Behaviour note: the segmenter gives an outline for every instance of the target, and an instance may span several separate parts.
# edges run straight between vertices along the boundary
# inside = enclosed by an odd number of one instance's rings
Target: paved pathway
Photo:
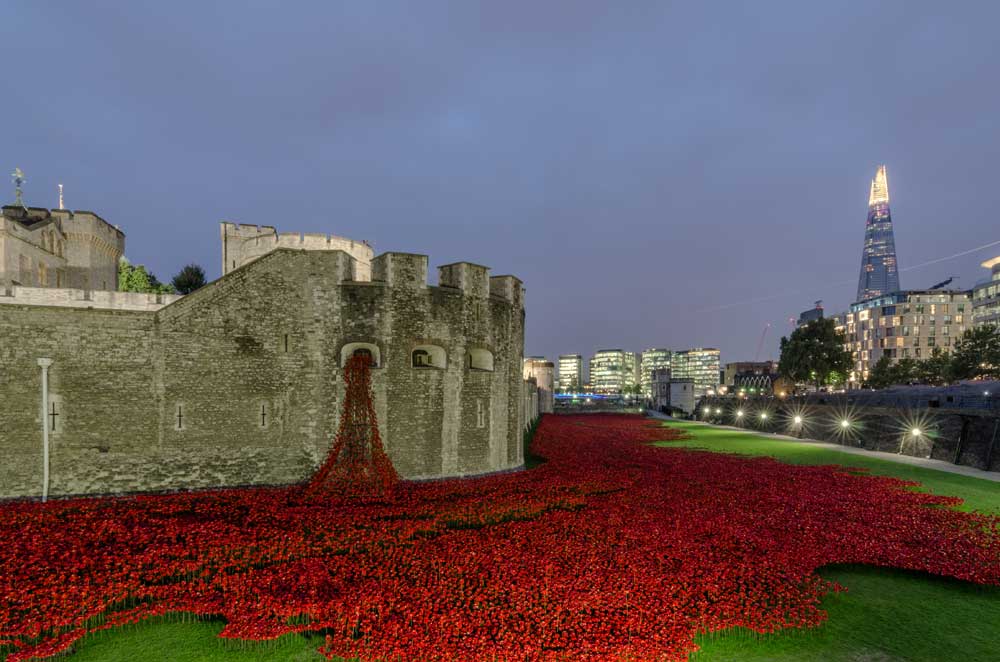
[[[957,465],[941,460],[923,458],[893,453],[866,450],[812,439],[791,437],[786,435],[775,434],[725,425],[720,425],[683,419],[676,419],[658,412],[647,410],[647,414],[655,418],[702,425],[756,435],[763,437],[796,442],[813,444],[848,454],[863,455],[896,462],[997,482],[1000,482],[1000,472],[986,471],[962,465]]]

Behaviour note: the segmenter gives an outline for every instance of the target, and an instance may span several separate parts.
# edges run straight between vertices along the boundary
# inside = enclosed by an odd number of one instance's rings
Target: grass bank
[[[827,596],[822,603],[830,618],[820,628],[763,635],[737,630],[699,636],[698,643],[703,649],[691,658],[692,662],[726,661],[771,662],[893,662],[897,661],[932,662],[960,659],[964,662],[1000,660],[1000,590],[919,573],[860,566],[838,566],[822,569],[821,575],[849,587],[849,592]],[[965,499],[964,510],[1000,513],[1000,483],[846,452],[814,444],[777,439],[769,436],[694,423],[672,422],[665,425],[686,430],[691,439],[660,443],[664,446],[695,448],[711,451],[770,457],[787,463],[863,467],[874,473],[920,481],[924,490]]]

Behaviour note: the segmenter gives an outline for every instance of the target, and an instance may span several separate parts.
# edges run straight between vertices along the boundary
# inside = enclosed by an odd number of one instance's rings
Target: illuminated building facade
[[[722,384],[728,386],[735,386],[737,376],[758,375],[777,375],[778,369],[778,362],[774,361],[752,362],[735,362],[725,364],[724,371],[724,378]]]
[[[977,326],[989,324],[994,325],[1000,324],[1000,255],[981,264],[983,268],[991,269],[991,275],[990,279],[976,284],[973,290],[972,305],[973,324]]]
[[[852,304],[849,312],[837,317],[837,329],[846,335],[845,348],[851,353],[854,364],[847,381],[853,386],[860,385],[868,378],[871,368],[885,354],[895,361],[904,358],[927,359],[936,347],[950,353],[951,348],[972,323],[972,293],[968,291],[946,290],[909,290],[889,294]]]
[[[671,367],[673,379],[678,380],[689,379],[693,382],[696,396],[701,397],[710,391],[714,392],[718,389],[720,381],[720,350],[712,348],[696,348],[687,350],[675,352],[672,357]]]
[[[650,398],[653,396],[652,382],[653,382],[653,371],[663,368],[669,369],[671,366],[671,358],[673,353],[671,350],[659,348],[653,348],[641,352],[640,365],[639,383],[642,387],[642,392],[645,397]]]
[[[815,306],[812,308],[802,312],[799,316],[796,325],[798,327],[802,327],[813,321],[823,319],[824,315],[824,309],[822,305],[822,301],[816,301]]]
[[[580,391],[583,384],[582,357],[580,354],[564,354],[559,356],[558,361],[558,379],[559,389],[564,392],[576,393]]]
[[[877,297],[895,292],[900,289],[892,223],[889,205],[889,198],[886,173],[886,169],[884,165],[878,167],[876,175],[871,184],[866,230],[856,301],[861,302]]]
[[[635,353],[617,349],[610,349],[597,351],[590,360],[589,369],[589,376],[591,387],[594,393],[603,394],[621,394],[625,388],[634,386],[637,382],[637,366]]]

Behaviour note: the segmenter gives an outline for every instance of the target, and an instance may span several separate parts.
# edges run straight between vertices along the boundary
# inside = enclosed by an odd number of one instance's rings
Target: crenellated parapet
[[[222,274],[224,275],[270,252],[280,248],[309,251],[345,251],[356,261],[354,280],[363,281],[371,281],[371,262],[375,252],[368,243],[330,234],[316,233],[278,232],[274,226],[242,224],[222,222],[220,228],[222,259]]]

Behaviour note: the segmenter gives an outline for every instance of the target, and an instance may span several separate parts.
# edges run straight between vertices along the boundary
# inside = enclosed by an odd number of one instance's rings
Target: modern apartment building
[[[563,392],[578,392],[582,389],[583,383],[582,356],[579,354],[563,354],[558,357],[558,379],[559,389]]]
[[[603,394],[621,394],[626,387],[634,386],[637,382],[637,366],[635,353],[617,349],[609,349],[597,351],[590,360],[589,367],[589,378],[592,390],[596,393]]]
[[[659,348],[646,349],[641,353],[639,373],[639,383],[642,387],[643,396],[650,398],[653,396],[652,384],[653,378],[653,371],[658,369],[671,367],[671,358],[673,353],[671,350]]]
[[[671,364],[672,376],[675,380],[691,379],[694,385],[696,397],[704,396],[710,391],[714,393],[718,388],[720,381],[720,350],[712,348],[694,348],[673,353]]]
[[[973,325],[978,326],[987,324],[996,325],[1000,324],[1000,256],[982,262],[981,266],[991,270],[991,275],[989,279],[976,284],[973,290],[972,301],[972,317]]]
[[[854,363],[853,371],[847,378],[853,387],[867,379],[872,366],[885,354],[895,361],[904,358],[923,359],[929,357],[936,346],[948,352],[956,341],[972,323],[972,293],[968,291],[946,290],[906,290],[885,295],[852,304],[848,313],[837,316],[837,329],[846,334],[845,348],[851,352]]]

